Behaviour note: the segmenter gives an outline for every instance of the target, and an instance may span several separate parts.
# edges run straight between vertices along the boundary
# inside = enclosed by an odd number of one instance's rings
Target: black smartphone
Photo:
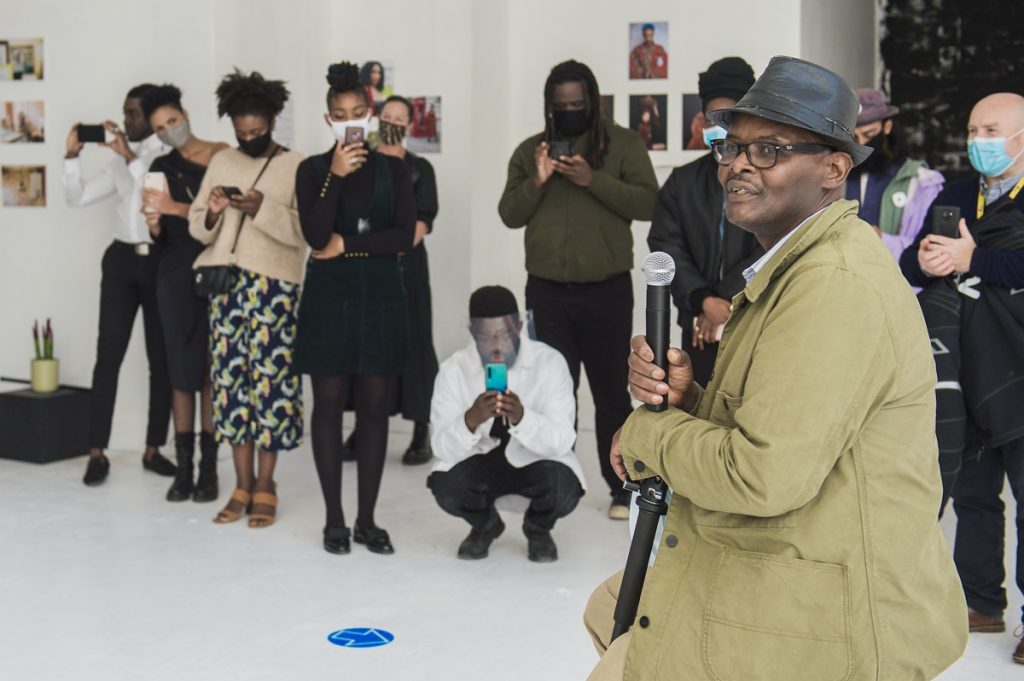
[[[364,129],[360,126],[350,126],[345,128],[344,141],[345,145],[356,143],[362,144],[364,141]]]
[[[242,195],[241,191],[238,187],[232,186],[222,186],[221,188],[226,197],[230,199]]]
[[[77,127],[77,134],[79,142],[84,143],[102,143],[106,141],[106,132],[103,125],[98,124],[94,125],[79,124]]]
[[[934,234],[951,238],[959,238],[959,233],[960,210],[958,206],[937,205],[932,207],[932,226]]]
[[[564,157],[572,158],[571,142],[564,140],[556,140],[549,143],[549,157],[555,160],[560,160]]]

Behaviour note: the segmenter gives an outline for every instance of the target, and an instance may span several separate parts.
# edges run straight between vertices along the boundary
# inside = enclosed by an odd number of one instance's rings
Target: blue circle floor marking
[[[370,648],[386,645],[394,641],[394,635],[388,631],[376,628],[347,628],[330,633],[326,638],[332,644],[348,648]]]

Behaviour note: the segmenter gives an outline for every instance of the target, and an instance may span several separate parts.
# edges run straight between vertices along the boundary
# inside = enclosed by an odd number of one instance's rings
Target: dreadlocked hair
[[[327,97],[327,104],[329,109],[333,97],[346,93],[356,93],[369,105],[369,100],[364,86],[360,81],[360,72],[358,67],[353,63],[347,61],[329,65],[326,77],[329,86]]]
[[[152,86],[143,93],[140,98],[140,103],[143,113],[147,120],[157,110],[165,106],[171,106],[179,111],[183,111],[181,101],[182,93],[180,89],[171,84],[165,84],[158,86]]]
[[[549,142],[555,139],[553,98],[555,86],[570,82],[581,82],[584,86],[588,109],[588,132],[584,135],[589,142],[589,149],[584,157],[592,168],[600,168],[607,153],[609,138],[600,104],[600,92],[595,76],[589,67],[582,63],[574,60],[569,60],[555,66],[549,74],[544,90],[545,140]]]
[[[260,73],[255,71],[247,75],[236,67],[234,71],[223,78],[216,90],[218,116],[222,117],[226,115],[233,118],[244,115],[260,115],[270,121],[282,111],[290,93],[282,80],[267,80]]]

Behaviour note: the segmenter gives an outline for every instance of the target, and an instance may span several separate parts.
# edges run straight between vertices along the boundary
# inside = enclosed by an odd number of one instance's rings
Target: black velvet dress
[[[401,263],[407,298],[409,337],[409,359],[406,372],[401,376],[398,408],[405,419],[424,423],[429,421],[433,388],[438,369],[438,361],[433,343],[432,326],[432,307],[428,260],[424,240],[417,247],[402,256]],[[416,200],[416,219],[427,224],[429,233],[433,231],[433,222],[438,212],[437,186],[433,168],[429,161],[408,151],[404,160],[409,170]]]
[[[411,248],[415,227],[415,202],[408,172],[403,161],[371,152],[365,166],[344,178],[329,173],[332,151],[309,158],[298,167],[296,182],[297,203],[304,235],[313,249],[324,247],[333,231],[345,239],[345,254],[329,260],[309,259],[299,309],[296,362],[301,372],[316,376],[359,375],[396,376],[404,374],[408,361],[406,296],[398,255]]]
[[[196,295],[193,286],[193,262],[205,247],[189,235],[187,218],[164,215],[160,219],[161,232],[156,240],[159,246],[159,259],[156,290],[158,308],[165,340],[168,369],[171,386],[175,391],[198,392],[206,380],[206,360],[209,349],[209,331],[207,299]],[[190,203],[194,200],[206,171],[206,167],[185,159],[176,149],[168,154],[154,159],[149,171],[165,173],[171,197],[175,202]]]

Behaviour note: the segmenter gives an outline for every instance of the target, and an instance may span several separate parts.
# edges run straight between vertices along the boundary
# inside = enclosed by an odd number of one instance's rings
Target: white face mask
[[[328,116],[328,121],[336,139],[344,141],[347,128],[354,127],[362,128],[363,135],[363,139],[367,140],[370,130],[372,113],[363,119],[359,119],[343,121],[335,121]]]

